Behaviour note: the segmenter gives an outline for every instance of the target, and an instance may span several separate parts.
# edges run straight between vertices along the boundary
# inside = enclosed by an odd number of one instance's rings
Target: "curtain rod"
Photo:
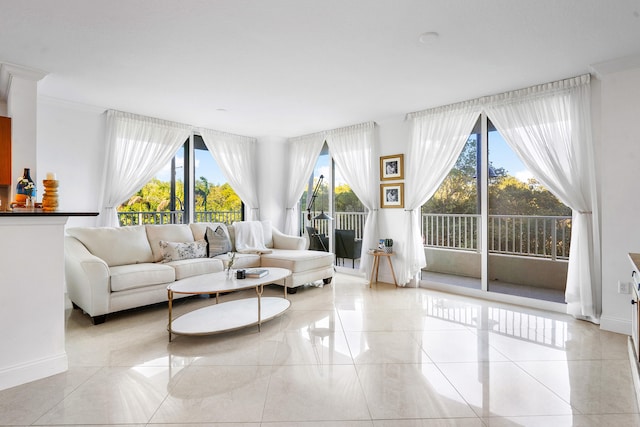
[[[534,85],[518,89],[480,97],[455,103],[430,108],[418,111],[407,113],[404,120],[410,119],[448,108],[454,109],[465,106],[486,104],[490,102],[494,102],[498,98],[504,99],[515,96],[530,93],[535,91],[539,93],[548,91],[554,89],[566,89],[590,83],[591,74],[588,73],[560,80]]]
[[[247,139],[253,141],[257,141],[257,138],[248,136],[235,134],[227,132],[209,129],[208,128],[198,127],[199,128],[195,128],[200,134],[204,131],[214,133],[221,136],[225,136],[230,137]]]
[[[293,137],[286,139],[290,141],[303,138],[320,137],[325,137],[331,134],[340,133],[349,131],[354,130],[360,127],[367,128],[371,127],[372,128],[378,124],[374,121],[369,121],[353,125],[327,130],[317,132]]]
[[[193,125],[176,122],[138,114],[111,109],[106,110],[107,115],[112,115],[144,121],[151,121],[168,126],[172,126],[178,128],[189,128],[194,133],[200,134],[202,130],[209,132],[213,132],[223,136],[227,136],[244,138],[256,141],[256,138],[243,135],[240,135],[222,131],[214,130],[202,127],[198,127]]]

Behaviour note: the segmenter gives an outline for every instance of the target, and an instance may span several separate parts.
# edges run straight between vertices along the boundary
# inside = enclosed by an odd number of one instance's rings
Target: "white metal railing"
[[[186,222],[186,218],[183,211],[142,211],[138,212],[118,212],[119,225],[123,226],[149,224],[181,224]],[[198,211],[194,213],[195,218],[195,222],[219,222],[227,224],[232,224],[233,222],[242,220],[242,213],[239,209],[238,211]]]
[[[195,222],[215,222],[227,224],[231,224],[237,221],[242,221],[242,213],[240,209],[236,211],[198,211],[194,213],[195,218],[194,219]]]
[[[529,256],[553,259],[568,259],[570,246],[571,232],[571,216],[534,216],[512,215],[489,215],[488,232],[488,248],[490,253]],[[425,246],[474,251],[479,251],[480,221],[481,215],[453,214],[422,214],[422,230],[423,242]]]
[[[336,212],[334,219],[335,229],[342,230],[355,230],[355,239],[362,239],[367,213],[365,212]]]
[[[333,222],[336,229],[354,230],[356,239],[362,239],[367,213],[365,212],[335,212],[333,215]],[[313,220],[313,217],[321,212],[311,212],[311,218],[312,216],[311,224],[318,232],[320,234],[330,235],[330,228],[331,222],[323,220]],[[305,224],[303,218],[301,218],[301,225]],[[303,214],[306,215],[306,210]]]
[[[571,216],[564,216],[489,215],[488,234],[489,253],[539,257],[553,259],[568,259],[571,235]],[[481,215],[461,214],[422,214],[422,237],[425,246],[472,251],[479,251],[480,221]],[[184,211],[158,211],[156,212],[118,212],[120,225],[185,223]],[[333,216],[335,229],[355,230],[356,239],[362,238],[367,212],[335,212]],[[241,211],[209,211],[195,213],[195,222],[221,222],[229,224],[241,220]],[[321,234],[330,235],[330,221],[312,220],[312,224]],[[318,213],[312,212],[312,217]]]
[[[479,249],[478,243],[480,215],[467,214],[422,214],[422,233],[424,246],[476,251]]]
[[[121,226],[127,226],[147,224],[180,224],[184,222],[184,211],[139,211],[135,212],[129,211],[125,212],[118,212],[118,218]]]

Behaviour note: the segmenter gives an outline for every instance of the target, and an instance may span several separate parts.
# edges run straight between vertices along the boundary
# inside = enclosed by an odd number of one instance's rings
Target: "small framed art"
[[[403,154],[393,155],[380,157],[380,180],[400,180],[404,179],[404,167]]]
[[[380,184],[380,203],[382,208],[404,208],[404,183],[396,183],[392,184]]]

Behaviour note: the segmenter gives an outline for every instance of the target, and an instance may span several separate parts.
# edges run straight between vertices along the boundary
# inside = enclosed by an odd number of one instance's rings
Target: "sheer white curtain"
[[[416,285],[419,272],[426,264],[424,245],[421,238],[421,206],[431,198],[456,162],[482,110],[477,101],[470,101],[410,114],[408,116],[412,123],[412,138],[406,158],[405,193],[405,207],[404,236],[407,248],[403,258],[400,253],[397,260],[398,268],[398,283],[405,287],[413,278]]]
[[[114,227],[119,226],[116,208],[142,187],[160,170],[164,167],[190,135],[192,129],[187,125],[180,124],[118,111],[111,110],[107,111],[106,153],[102,195],[98,220],[99,225]]]
[[[325,140],[324,133],[317,133],[288,139],[288,166],[289,178],[287,187],[285,204],[286,210],[285,224],[284,233],[292,235],[297,235],[299,225],[297,221],[299,214],[297,210],[298,202],[304,191],[304,188],[312,172]]]
[[[378,162],[375,123],[370,122],[327,132],[326,140],[337,169],[359,199],[368,210],[368,214],[366,219],[362,243],[363,253],[361,257],[360,271],[369,275],[373,261],[373,257],[367,254],[367,248],[376,247],[375,242],[379,235],[378,230],[378,195],[377,162]]]
[[[245,204],[249,214],[247,220],[260,220],[259,207],[257,169],[257,141],[253,138],[200,128],[200,133],[209,151],[218,164],[230,185]]]
[[[567,313],[598,323],[601,312],[601,298],[599,236],[594,158],[591,131],[590,106],[590,79],[589,74],[575,78],[490,97],[486,110],[492,121],[505,140],[536,178],[572,210],[572,232],[566,290]]]

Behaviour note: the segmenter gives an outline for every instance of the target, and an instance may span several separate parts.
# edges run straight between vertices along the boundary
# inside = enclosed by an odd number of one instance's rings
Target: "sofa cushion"
[[[234,264],[232,268],[237,269],[247,268],[260,267],[260,255],[256,254],[248,254],[236,253]],[[222,261],[224,265],[224,268],[226,268],[229,262],[230,258],[227,254],[223,254],[215,257],[215,259],[218,259]]]
[[[207,244],[205,240],[200,240],[193,242],[168,242],[161,240],[159,244],[162,254],[162,262],[167,263],[167,262],[197,258],[205,258],[207,255]]]
[[[111,267],[110,270],[111,291],[114,292],[160,284],[174,282],[176,277],[174,268],[166,264],[148,263],[143,263],[139,264],[134,264]]]
[[[146,225],[146,232],[149,244],[153,253],[153,260],[159,263],[162,259],[162,251],[159,245],[160,240],[171,242],[191,242],[195,241],[190,227],[185,224],[165,224],[161,225]]]
[[[193,259],[186,259],[172,262],[165,264],[174,268],[176,280],[180,280],[189,277],[218,272],[223,270],[223,264],[219,259],[199,258]]]
[[[148,263],[154,261],[152,250],[148,240],[144,226],[113,227],[85,227],[67,228],[66,233],[80,241],[91,253],[105,261],[109,267],[115,266],[140,263]]]
[[[296,250],[274,249],[272,253],[268,254],[262,254],[261,259],[261,267],[277,267],[289,269],[293,273],[318,269],[332,266],[334,262],[334,254],[327,252],[307,250]]]
[[[208,244],[207,249],[207,256],[211,258],[231,251],[231,242],[225,227],[219,225],[214,228],[208,226],[205,234],[205,238]]]

